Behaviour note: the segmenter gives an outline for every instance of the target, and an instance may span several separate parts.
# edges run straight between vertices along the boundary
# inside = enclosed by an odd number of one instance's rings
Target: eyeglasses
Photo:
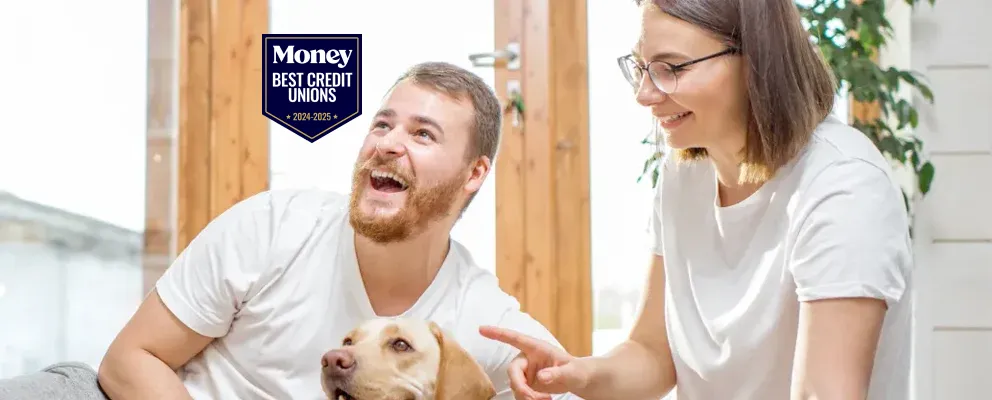
[[[738,48],[730,48],[707,56],[677,64],[673,64],[658,60],[652,61],[643,67],[635,61],[634,56],[630,54],[622,56],[617,59],[619,65],[625,78],[635,89],[639,87],[644,71],[647,71],[653,83],[658,89],[667,94],[673,93],[677,90],[678,84],[678,75],[685,67],[714,58],[729,54],[738,53]]]

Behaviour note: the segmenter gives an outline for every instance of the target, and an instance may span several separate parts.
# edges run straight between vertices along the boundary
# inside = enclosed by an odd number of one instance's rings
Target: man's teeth
[[[343,394],[338,396],[337,400],[347,400],[345,396]]]
[[[686,111],[681,113],[676,114],[666,117],[662,120],[663,122],[668,123],[673,122],[689,114],[691,112]]]
[[[407,183],[402,179],[396,175],[388,172],[379,171],[373,170],[370,175],[374,178],[388,178],[400,183],[404,188],[407,186]]]

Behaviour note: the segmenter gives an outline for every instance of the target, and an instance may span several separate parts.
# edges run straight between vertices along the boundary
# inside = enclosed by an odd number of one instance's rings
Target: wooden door
[[[589,355],[592,350],[592,303],[590,251],[588,73],[586,1],[565,0],[495,0],[495,51],[516,52],[516,58],[494,59],[496,91],[508,106],[496,171],[496,270],[502,287],[521,302],[523,309],[547,326],[573,355]],[[510,104],[515,99],[523,102],[522,113]]]

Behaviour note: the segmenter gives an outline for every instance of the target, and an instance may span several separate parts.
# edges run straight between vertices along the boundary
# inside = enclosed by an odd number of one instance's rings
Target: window
[[[35,371],[60,361],[82,361],[96,368],[111,341],[137,307],[143,296],[141,255],[145,216],[147,21],[147,1],[113,0],[100,2],[7,2],[0,13],[0,35],[17,39],[5,42],[6,61],[0,65],[0,76],[6,77],[2,93],[5,107],[0,113],[0,291],[0,379]],[[92,23],[114,14],[114,24]]]
[[[635,94],[618,69],[616,58],[630,51],[639,34],[639,9],[632,3],[622,3],[606,0],[588,0],[588,23],[590,114],[592,274],[594,327],[593,340],[593,354],[603,354],[625,339],[634,322],[651,257],[650,242],[647,233],[654,191],[648,175],[638,183],[646,159],[654,152],[654,147],[640,143],[652,130],[652,115],[636,102]]]

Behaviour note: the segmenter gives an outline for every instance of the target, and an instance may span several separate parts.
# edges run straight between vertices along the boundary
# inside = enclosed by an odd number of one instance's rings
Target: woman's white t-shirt
[[[871,377],[869,399],[909,399],[911,317],[910,276],[913,262],[904,202],[889,165],[869,139],[832,116],[820,125],[803,153],[745,201],[728,207],[719,207],[716,174],[708,159],[688,163],[664,162],[660,177],[652,225],[655,253],[664,257],[667,285],[666,306],[667,328],[678,380],[675,392],[678,400],[788,400],[801,301],[847,297],[868,297],[886,300],[888,307]]]

